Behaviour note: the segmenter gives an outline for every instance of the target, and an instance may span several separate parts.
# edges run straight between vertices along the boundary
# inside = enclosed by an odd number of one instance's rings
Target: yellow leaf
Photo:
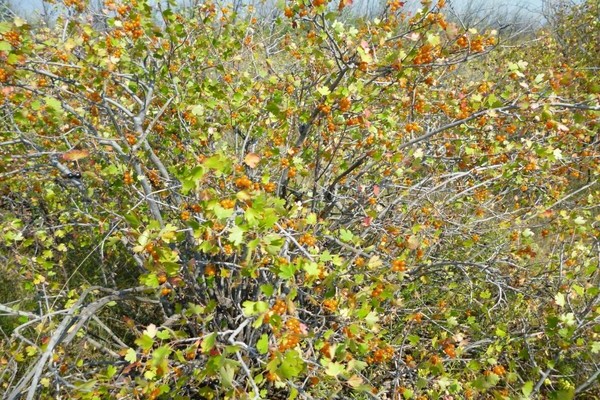
[[[420,243],[418,237],[412,235],[408,238],[407,242],[407,246],[410,250],[414,250],[418,248]]]
[[[363,384],[363,380],[360,376],[354,375],[347,380],[348,385],[354,388],[355,388]]]
[[[372,256],[368,262],[368,267],[369,269],[373,269],[378,267],[382,265],[383,263],[379,256]]]
[[[260,161],[260,157],[258,154],[254,153],[249,153],[244,157],[244,162],[251,168],[256,168],[258,164]]]
[[[74,149],[67,152],[63,153],[62,157],[64,160],[71,161],[76,161],[85,158],[89,156],[89,151],[85,150],[82,150]]]

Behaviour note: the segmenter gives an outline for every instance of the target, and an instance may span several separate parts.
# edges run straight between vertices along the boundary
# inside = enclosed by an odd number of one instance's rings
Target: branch
[[[6,314],[3,315],[20,316],[25,316],[29,318],[38,318],[39,316],[35,314],[25,311],[17,310],[2,304],[0,304],[0,311]]]
[[[504,111],[517,108],[517,105],[511,104],[506,106],[490,109],[481,110],[464,119],[458,120],[428,132],[425,134],[400,145],[396,150],[397,151],[404,149],[414,144],[419,143],[428,139],[444,131],[466,123],[490,112],[499,111]]]

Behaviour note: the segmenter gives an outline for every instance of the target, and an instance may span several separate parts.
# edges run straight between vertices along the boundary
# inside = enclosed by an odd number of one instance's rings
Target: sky
[[[446,0],[446,12],[452,14],[454,10],[458,15],[465,10],[469,4],[480,10],[483,14],[488,16],[483,24],[488,26],[503,25],[512,26],[514,30],[518,30],[530,28],[544,24],[545,20],[542,13],[542,5],[548,1],[560,1],[579,2],[583,0]],[[0,0],[0,4],[4,1],[12,5],[19,15],[26,18],[38,19],[42,13],[42,6],[43,0]],[[353,9],[362,14],[374,9],[370,4],[379,4],[387,0],[354,0]],[[247,3],[261,4],[268,3],[275,4],[284,2],[287,0],[240,0]],[[414,10],[420,7],[420,0],[406,0],[406,8]],[[212,0],[218,3],[225,3],[232,0]],[[190,0],[176,0],[184,3]],[[148,0],[153,3],[161,0]],[[467,13],[464,15],[473,15],[473,13]],[[334,3],[338,0],[330,0]]]
[[[488,0],[484,2],[490,6],[505,5],[520,8],[526,8],[535,11],[539,11],[544,0]],[[9,3],[23,10],[30,11],[41,10],[42,0],[8,0]],[[469,2],[469,0],[447,0],[447,3],[451,3],[458,8]]]

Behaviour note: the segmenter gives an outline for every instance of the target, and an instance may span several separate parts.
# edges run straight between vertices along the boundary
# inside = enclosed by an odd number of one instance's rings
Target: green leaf
[[[226,209],[222,207],[219,205],[215,205],[213,209],[213,211],[216,217],[220,220],[222,220],[227,219],[232,216],[235,211],[234,209]]]
[[[416,346],[419,342],[420,341],[420,337],[417,335],[409,335],[407,338],[411,344],[412,346]]]
[[[317,92],[323,96],[326,96],[330,94],[331,92],[329,88],[325,86],[322,86],[317,88]]]
[[[269,308],[269,304],[263,301],[254,302],[250,301],[245,301],[242,305],[244,315],[248,317],[251,316],[266,312]]]
[[[571,400],[575,398],[575,393],[574,389],[563,389],[565,390],[560,390],[552,393],[550,394],[549,399],[556,400]]]
[[[237,246],[241,244],[243,242],[244,232],[246,231],[237,225],[235,225],[230,229],[230,233],[228,237],[228,240]]]
[[[351,231],[344,229],[340,229],[340,239],[345,242],[351,242],[354,236],[353,235]]]
[[[329,376],[335,377],[345,372],[346,371],[343,365],[339,363],[335,362],[328,362],[326,366],[325,373]]]
[[[527,397],[532,393],[533,389],[533,383],[532,381],[528,381],[523,385],[522,389],[521,389],[524,396]]]
[[[160,346],[153,351],[152,356],[152,365],[155,367],[164,366],[167,361],[168,363],[168,358],[169,356],[172,352],[171,348],[168,346]]]
[[[160,284],[158,278],[158,276],[154,273],[149,273],[151,274],[143,275],[140,277],[140,281],[142,284],[151,288],[158,288]]]
[[[266,105],[265,109],[271,113],[276,116],[280,116],[282,113],[280,108],[277,102],[275,101],[271,101]]]
[[[319,275],[319,271],[318,264],[314,262],[304,262],[303,266],[304,271],[310,276],[317,276]]]
[[[128,361],[130,364],[136,362],[137,360],[137,355],[135,350],[131,348],[129,348],[126,353],[125,357],[124,357],[126,361]]]
[[[260,286],[260,289],[263,294],[268,297],[271,297],[274,292],[274,286],[271,284],[264,284]]]
[[[378,314],[374,311],[370,311],[365,318],[365,323],[366,321],[367,325],[371,327],[376,324],[379,320]]]
[[[219,369],[219,373],[221,378],[221,381],[225,387],[230,388],[234,387],[233,386],[232,384],[235,376],[235,369],[232,364],[225,364]]]
[[[302,371],[304,370],[305,364],[299,354],[294,350],[287,350],[278,370],[281,376],[286,379],[290,379],[299,376]]]
[[[216,154],[206,159],[205,158],[203,165],[206,167],[214,170],[221,173],[226,173],[229,169],[231,165],[231,161],[226,157],[221,154]]]
[[[108,379],[112,378],[116,373],[117,372],[117,368],[113,365],[109,365],[107,368],[106,373],[107,374],[105,374]]]
[[[162,340],[166,340],[170,338],[171,336],[171,334],[169,330],[165,329],[158,332],[157,331],[156,337],[157,337]]]
[[[9,42],[4,41],[0,41],[0,51],[3,51],[8,52],[13,49]]]
[[[266,354],[268,351],[268,345],[269,341],[268,336],[267,334],[262,334],[260,339],[257,342],[256,347],[259,353],[262,354]]]
[[[289,263],[280,267],[280,272],[279,270],[278,276],[283,279],[291,279],[294,275],[296,271],[296,267],[295,264]]]
[[[62,112],[62,106],[60,101],[54,98],[50,97],[45,97],[44,100],[47,106],[53,110],[57,112]]]
[[[125,214],[124,217],[131,226],[132,228],[137,229],[141,224],[140,220],[137,217],[134,213],[127,213],[129,214]]]
[[[213,332],[204,338],[203,339],[201,343],[201,351],[204,353],[208,353],[215,345],[217,337],[217,333]]]
[[[154,343],[154,339],[147,335],[148,334],[143,334],[142,336],[135,340],[135,344],[139,346],[144,350],[148,350],[152,347]]]

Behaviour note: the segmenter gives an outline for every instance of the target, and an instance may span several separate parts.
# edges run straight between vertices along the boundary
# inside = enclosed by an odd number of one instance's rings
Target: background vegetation
[[[592,0],[567,7],[547,6],[547,25],[532,32],[460,18],[445,1],[421,1],[421,9],[412,11],[396,0],[366,18],[351,12],[351,0],[290,1],[265,17],[252,7],[204,2],[181,8],[173,4],[107,0],[97,8],[81,0],[63,0],[64,10],[53,26],[35,25],[8,14],[0,25],[0,260],[0,387],[4,398],[294,399],[299,398],[459,399],[598,398],[600,370],[600,263],[599,43],[598,3]]]

